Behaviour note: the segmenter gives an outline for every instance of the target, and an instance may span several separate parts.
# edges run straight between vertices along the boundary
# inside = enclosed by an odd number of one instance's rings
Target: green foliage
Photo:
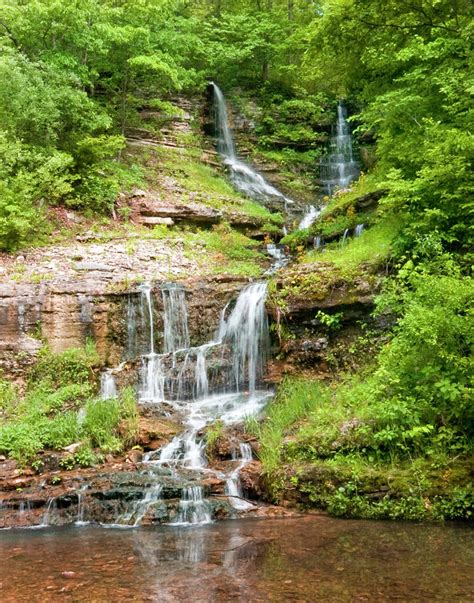
[[[76,464],[85,466],[99,461],[100,457],[93,449],[99,449],[104,452],[117,452],[134,443],[138,430],[138,415],[134,392],[131,388],[125,388],[115,400],[96,400],[95,388],[91,380],[93,367],[97,362],[97,355],[94,346],[90,343],[83,349],[72,349],[56,355],[46,349],[42,350],[37,364],[31,371],[25,396],[20,397],[9,383],[0,380],[0,453],[6,454],[23,464],[37,462],[36,456],[45,449],[60,450],[73,443],[82,442],[81,448],[73,455],[66,456],[63,460],[64,467],[71,468]]]
[[[84,433],[89,437],[93,447],[97,447],[107,452],[117,452],[121,450],[122,446],[121,441],[115,433],[115,430],[119,423],[121,415],[120,404],[117,399],[110,399],[106,400],[89,400],[85,408],[86,414],[83,426]]]
[[[322,324],[331,330],[336,330],[342,327],[341,323],[343,316],[342,312],[331,314],[326,313],[322,311],[318,311],[316,315],[316,319]]]
[[[84,348],[71,348],[60,354],[54,354],[46,347],[42,348],[39,354],[38,361],[32,369],[29,376],[29,380],[31,384],[39,382],[46,382],[53,387],[57,387],[68,386],[72,384],[79,386],[85,384],[89,384],[93,376],[92,371],[93,367],[98,365],[99,359],[93,341],[88,341]]]
[[[359,237],[349,237],[345,245],[341,246],[339,241],[326,246],[323,253],[319,250],[309,251],[302,258],[302,263],[310,263],[316,261],[330,262],[349,276],[362,265],[376,268],[389,261],[392,255],[396,239],[403,225],[403,220],[396,216],[387,216],[377,224],[364,230]]]
[[[270,477],[275,474],[280,464],[284,436],[287,435],[287,430],[292,427],[309,412],[314,408],[322,404],[326,399],[326,394],[317,381],[311,381],[303,379],[293,379],[287,378],[279,388],[276,400],[270,406],[265,419],[259,430],[259,435],[262,446],[259,456],[263,463],[265,473]]]

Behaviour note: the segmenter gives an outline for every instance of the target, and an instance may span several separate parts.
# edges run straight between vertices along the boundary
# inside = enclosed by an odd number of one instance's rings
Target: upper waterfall
[[[294,202],[267,182],[256,170],[238,158],[232,133],[229,124],[227,108],[224,96],[220,88],[213,82],[211,82],[214,92],[215,127],[217,135],[217,145],[218,151],[230,172],[230,178],[235,188],[244,194],[259,201],[264,201],[272,199],[277,199],[283,202],[285,206]]]
[[[336,133],[331,137],[330,144],[330,152],[320,160],[320,176],[324,191],[327,195],[331,195],[338,189],[344,189],[348,187],[350,183],[358,177],[359,173],[358,165],[353,156],[352,138],[347,120],[347,113],[343,104],[339,103],[337,109],[337,114]]]

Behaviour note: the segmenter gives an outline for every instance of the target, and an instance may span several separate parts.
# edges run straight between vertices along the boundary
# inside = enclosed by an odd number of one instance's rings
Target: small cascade
[[[346,242],[347,244],[347,240],[349,233],[349,229],[345,229],[343,235],[341,242],[341,246],[345,246]]]
[[[281,268],[285,266],[289,263],[289,259],[285,252],[284,245],[276,245],[271,243],[266,246],[268,255],[269,255],[275,260],[272,266],[266,271],[265,275],[271,275]]]
[[[100,397],[105,400],[117,397],[117,389],[114,375],[110,371],[106,371],[101,374]]]
[[[147,489],[142,499],[134,502],[130,509],[119,518],[117,522],[119,524],[138,526],[151,507],[155,505],[161,500],[161,498],[163,487],[161,483],[157,482],[153,482]]]
[[[230,178],[235,188],[244,194],[253,199],[264,202],[273,199],[281,201],[285,207],[293,202],[270,184],[257,172],[250,166],[242,161],[238,158],[232,133],[229,124],[227,108],[224,96],[221,90],[216,84],[212,82],[214,94],[215,124],[217,139],[217,149],[230,173]]]
[[[47,527],[51,525],[51,516],[54,511],[57,510],[57,503],[56,498],[52,497],[47,500],[46,509],[43,515],[41,523],[39,527]]]
[[[19,514],[22,515],[26,513],[31,511],[32,507],[31,508],[31,503],[28,499],[27,501],[21,501],[19,507]],[[0,509],[1,507],[1,499],[0,501]]]
[[[193,486],[185,488],[179,505],[178,517],[174,525],[186,525],[205,524],[211,522],[211,516],[209,504],[204,498],[204,492],[202,487],[198,486]]]
[[[299,231],[300,230],[309,228],[317,219],[322,212],[325,206],[316,207],[313,205],[309,205],[302,218],[298,226]]]
[[[253,507],[252,503],[243,500],[243,494],[240,479],[240,473],[243,467],[252,461],[252,449],[248,443],[240,443],[240,463],[227,479],[226,484],[225,493],[229,497],[231,505],[237,510],[245,510]]]
[[[324,242],[322,237],[320,236],[316,236],[313,241],[313,246],[315,250],[320,250],[324,246]]]
[[[139,290],[141,294],[142,310],[142,314],[143,316],[147,315],[148,319],[149,331],[149,351],[150,355],[154,354],[155,345],[154,340],[154,326],[153,305],[151,289],[151,285],[149,283],[145,283],[140,286]]]
[[[163,351],[166,353],[189,347],[189,335],[188,328],[187,309],[184,289],[178,285],[173,284],[169,284],[162,287],[161,290],[164,308],[164,342]]]
[[[195,387],[194,396],[197,400],[197,398],[207,397],[209,393],[209,385],[206,361],[206,353],[208,348],[206,346],[202,346],[197,348],[195,372]]]
[[[361,235],[365,229],[365,225],[363,224],[358,224],[355,229],[354,234],[355,238],[356,237],[362,236]]]
[[[320,160],[320,177],[324,193],[329,196],[333,195],[336,190],[345,190],[359,175],[359,170],[358,165],[353,156],[352,139],[348,122],[346,110],[342,103],[338,103],[336,131],[330,140],[330,152]]]
[[[246,287],[239,296],[236,304],[226,324],[226,329],[223,341],[229,344],[233,352],[233,370],[236,391],[241,391],[245,386],[251,394],[255,391],[257,381],[262,375],[267,358],[269,345],[268,328],[268,320],[265,308],[265,302],[268,285],[264,282],[257,282]]]
[[[84,499],[85,497],[84,493],[88,488],[88,484],[84,484],[77,492],[78,508],[76,523],[76,525],[83,525],[87,522],[84,521],[85,505]]]

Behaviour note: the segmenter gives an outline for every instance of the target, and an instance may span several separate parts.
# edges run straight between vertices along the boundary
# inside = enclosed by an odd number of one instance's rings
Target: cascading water
[[[174,475],[184,474],[183,495],[178,511],[177,524],[204,523],[210,521],[209,503],[205,500],[205,492],[201,485],[189,483],[189,470],[195,472],[195,479],[201,478],[203,471],[209,472],[205,455],[205,443],[201,433],[204,428],[219,419],[225,425],[237,423],[259,412],[272,393],[258,388],[264,373],[269,347],[268,321],[265,306],[267,287],[265,282],[257,282],[249,285],[241,291],[232,309],[229,304],[223,309],[216,339],[196,347],[179,347],[189,343],[185,290],[172,286],[166,286],[161,289],[164,309],[164,350],[162,354],[150,353],[144,356],[141,401],[157,403],[164,401],[178,412],[183,414],[185,430],[157,452],[149,453],[144,460],[152,466],[171,468]],[[137,507],[121,518],[127,524],[141,514]],[[218,365],[217,380],[212,378],[207,359],[212,356],[213,363]],[[149,496],[154,492],[148,488],[141,503],[141,510],[150,506]],[[241,468],[248,460],[248,452],[242,452]],[[232,473],[232,484],[237,484],[239,470]],[[239,509],[249,508],[240,504]]]
[[[349,229],[345,229],[343,235],[341,242],[341,246],[344,246],[347,242],[348,237],[349,233]]]
[[[170,352],[189,347],[189,338],[187,314],[187,309],[184,289],[178,285],[170,284],[163,287],[161,290],[164,308],[164,343],[163,347],[165,353]]]
[[[352,138],[347,120],[347,115],[346,110],[342,103],[338,103],[337,114],[336,134],[331,137],[329,154],[322,158],[320,162],[320,177],[324,193],[330,196],[337,190],[347,189],[350,183],[358,177],[359,173],[358,165],[353,156],[352,142]]]
[[[265,273],[266,275],[270,276],[276,272],[276,271],[285,266],[289,263],[289,257],[286,255],[285,250],[283,245],[276,245],[270,242],[267,246],[267,253],[275,260],[272,265]]]
[[[235,470],[231,473],[226,482],[226,486],[225,491],[228,496],[233,507],[238,510],[245,510],[252,507],[252,504],[243,499],[243,494],[240,479],[240,472],[246,465],[252,461],[252,449],[248,443],[240,443],[240,461]]]
[[[326,206],[323,205],[316,207],[313,205],[309,205],[302,218],[298,226],[299,231],[300,230],[309,228],[318,218]]]
[[[109,371],[105,371],[101,376],[101,382],[100,397],[104,400],[113,398],[117,397],[117,389],[114,375]]]
[[[365,225],[363,224],[358,224],[355,229],[354,232],[354,236],[357,237],[361,236],[361,235],[365,229]]]
[[[215,123],[217,138],[217,149],[230,173],[230,178],[235,188],[244,194],[253,199],[264,202],[273,199],[281,201],[286,206],[294,202],[270,184],[257,172],[250,166],[239,159],[237,155],[234,141],[228,119],[228,114],[225,99],[221,90],[216,84],[212,82],[214,94]]]

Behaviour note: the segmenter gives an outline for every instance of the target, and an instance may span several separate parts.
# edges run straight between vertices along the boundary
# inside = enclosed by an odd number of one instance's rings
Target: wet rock
[[[250,499],[256,500],[264,498],[265,493],[266,491],[262,476],[262,462],[254,460],[243,467],[240,472],[240,479],[243,490],[246,496]]]
[[[173,422],[151,417],[140,417],[139,424],[139,429],[137,437],[137,444],[141,446],[144,450],[157,450],[167,443],[178,433],[182,430],[182,426]]]
[[[143,451],[138,449],[131,449],[127,454],[127,460],[131,461],[133,464],[137,464],[141,462],[143,459]]]

